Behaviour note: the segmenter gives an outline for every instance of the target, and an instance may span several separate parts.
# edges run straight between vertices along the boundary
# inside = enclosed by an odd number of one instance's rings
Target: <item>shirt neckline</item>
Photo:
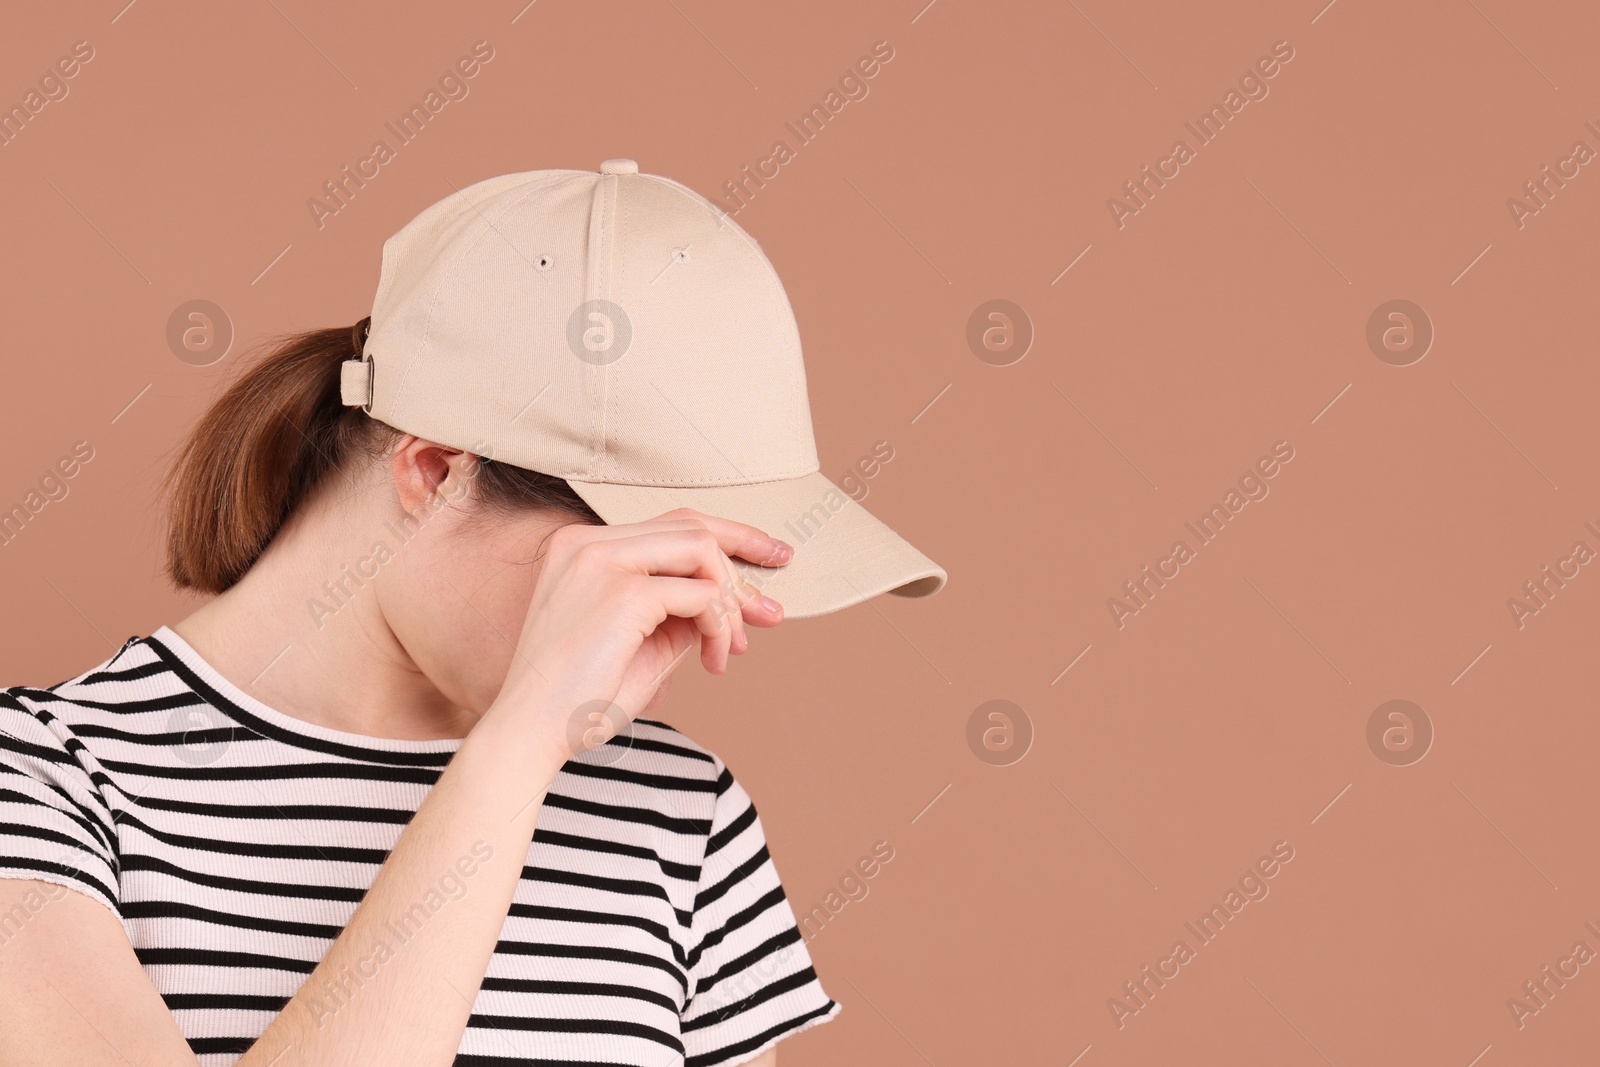
[[[314,724],[271,707],[238,687],[207,661],[186,641],[167,625],[162,625],[150,636],[162,646],[154,650],[159,655],[163,649],[192,673],[214,693],[199,692],[201,698],[220,697],[225,704],[220,710],[236,715],[248,726],[252,718],[271,728],[270,734],[286,734],[320,743],[310,746],[319,748],[329,745],[352,749],[401,754],[451,754],[463,743],[461,738],[422,740],[395,739],[338,730]]]

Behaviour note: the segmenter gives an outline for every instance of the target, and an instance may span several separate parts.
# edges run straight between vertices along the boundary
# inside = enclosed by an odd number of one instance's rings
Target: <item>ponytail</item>
[[[361,354],[370,318],[349,327],[315,330],[276,337],[211,406],[189,436],[166,480],[169,509],[167,572],[177,587],[218,594],[236,584],[322,480],[346,465],[354,455],[380,455],[401,433],[369,417],[361,408],[344,406],[340,391],[341,363]],[[477,487],[484,502],[504,508],[548,508],[582,521],[602,525],[602,520],[560,479],[483,459],[478,466]]]

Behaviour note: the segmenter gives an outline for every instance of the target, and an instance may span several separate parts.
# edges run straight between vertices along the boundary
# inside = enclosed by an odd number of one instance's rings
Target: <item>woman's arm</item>
[[[568,756],[503,708],[493,710],[474,727],[404,833],[347,926],[312,975],[240,1063],[241,1067],[385,1064],[447,1065],[453,1060],[522,873],[543,795]],[[452,874],[468,887],[465,895],[432,913],[424,924],[405,924],[404,917]],[[332,999],[323,990],[350,974],[362,979],[345,1001]],[[391,930],[408,931],[402,944]]]
[[[544,793],[572,751],[572,712],[594,699],[613,699],[631,718],[699,636],[706,668],[722,674],[729,654],[746,650],[745,623],[774,626],[782,615],[727,582],[729,553],[757,562],[786,561],[785,547],[750,527],[687,512],[668,518],[629,526],[564,528],[553,535],[506,687],[466,738],[406,829],[347,925],[311,976],[240,1062],[240,1067],[323,1067],[370,1064],[445,1067],[452,1062],[521,875]],[[197,1062],[144,972],[117,918],[81,894],[54,892],[52,900],[22,921],[0,916],[0,1031],[0,1063],[47,1067],[190,1067]],[[389,929],[448,874],[470,887],[399,943]],[[321,990],[354,972],[363,981],[336,1006]],[[0,896],[19,900],[40,883],[0,879]]]
[[[0,879],[0,1062],[10,1067],[56,1067],[75,1063],[93,1067],[196,1064],[195,1060],[160,996],[143,971],[119,919],[109,909],[82,893],[36,880]]]
[[[447,1065],[453,1059],[522,872],[544,790],[566,758],[506,714],[490,714],[473,729],[406,830],[346,928],[299,992],[242,1060],[240,1067],[349,1064]],[[119,921],[108,909],[82,894],[41,882],[0,879],[0,1033],[0,1064],[176,1067],[197,1062],[141,966]],[[403,945],[390,930],[447,875],[454,875],[469,890],[410,931]],[[335,1000],[320,991],[350,973],[363,978],[348,999]]]

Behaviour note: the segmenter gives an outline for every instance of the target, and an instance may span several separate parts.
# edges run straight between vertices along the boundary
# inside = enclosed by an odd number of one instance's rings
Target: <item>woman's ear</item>
[[[434,510],[448,502],[458,502],[465,497],[478,470],[478,457],[460,450],[441,445],[410,435],[405,435],[397,443],[391,457],[391,470],[399,501],[407,514]]]

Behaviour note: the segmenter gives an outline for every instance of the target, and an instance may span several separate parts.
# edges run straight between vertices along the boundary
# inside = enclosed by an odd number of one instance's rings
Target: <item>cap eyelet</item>
[[[553,268],[554,264],[554,259],[551,255],[547,254],[540,254],[535,261],[536,268],[542,272],[546,272]]]

